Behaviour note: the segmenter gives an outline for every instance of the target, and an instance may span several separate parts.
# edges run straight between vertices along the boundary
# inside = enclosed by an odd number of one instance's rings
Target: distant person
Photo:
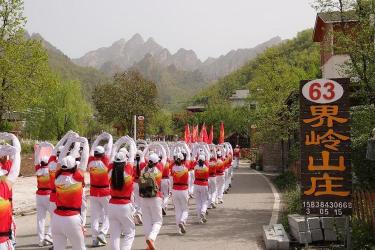
[[[189,170],[187,166],[183,163],[184,157],[182,153],[177,153],[175,156],[175,161],[171,171],[172,183],[172,198],[175,209],[175,214],[176,222],[178,233],[182,235],[186,233],[186,223],[188,216],[189,185]]]
[[[197,215],[199,219],[199,223],[203,224],[207,222],[206,214],[208,206],[208,186],[209,172],[209,168],[206,163],[206,159],[205,155],[201,154],[198,157],[198,161],[195,167],[194,168],[194,172],[195,176],[194,183],[195,187],[194,188],[194,195],[196,202],[197,211]]]
[[[49,226],[46,234],[45,230],[45,224],[47,212],[52,216],[52,213],[50,209],[50,197],[51,191],[50,182],[50,178],[48,166],[48,161],[51,154],[54,148],[52,144],[45,142],[36,145],[35,156],[35,168],[37,180],[36,202],[37,218],[37,229],[39,240],[39,246],[41,247],[51,245],[53,243],[51,235],[51,230]],[[48,152],[47,154],[41,154],[44,150]]]
[[[236,146],[233,153],[234,161],[235,169],[238,169],[239,167],[239,162],[241,155],[240,147],[241,146],[237,145]]]

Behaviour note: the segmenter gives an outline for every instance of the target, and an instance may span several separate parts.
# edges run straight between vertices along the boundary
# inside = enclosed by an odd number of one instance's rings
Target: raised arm
[[[87,138],[83,137],[78,137],[77,140],[83,148],[82,150],[80,163],[78,167],[81,170],[85,172],[88,164],[89,154],[89,144]]]
[[[41,164],[40,163],[40,153],[42,148],[50,148],[52,153],[53,149],[54,151],[54,147],[51,143],[47,142],[42,142],[38,144],[35,151],[34,160],[35,165]]]
[[[112,151],[113,143],[113,139],[112,135],[106,132],[103,132],[96,138],[92,146],[90,151],[90,155],[93,155],[94,153],[94,149],[99,145],[101,141],[107,140],[108,141],[106,150],[105,154],[108,156],[110,156]]]
[[[56,155],[58,150],[59,150],[60,147],[66,145],[66,144],[71,137],[77,137],[78,135],[77,133],[72,131],[68,131],[60,140],[56,145],[52,153],[54,155]]]
[[[116,154],[119,150],[122,145],[125,144],[129,144],[131,147],[134,147],[134,145],[132,146],[132,141],[130,141],[128,136],[122,136],[116,141],[112,148],[111,158],[110,156],[111,163],[113,161]],[[133,160],[134,161],[135,152],[134,150]],[[130,154],[129,157],[130,159]]]
[[[7,176],[7,180],[11,186],[13,185],[19,175],[20,169],[21,158],[20,155],[20,150],[17,148],[13,146],[8,145],[4,145],[0,147],[0,157],[7,156],[11,157],[13,158],[12,165],[9,172]]]

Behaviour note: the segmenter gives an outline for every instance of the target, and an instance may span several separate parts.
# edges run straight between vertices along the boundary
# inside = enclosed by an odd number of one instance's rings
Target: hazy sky
[[[298,31],[314,26],[315,12],[310,6],[311,0],[25,0],[25,14],[28,19],[26,29],[31,33],[39,33],[46,39],[69,56],[73,58],[79,57],[91,50],[106,46],[110,46],[113,42],[122,38],[129,39],[137,32],[145,38],[152,37],[160,44],[174,53],[180,48],[193,49],[201,59],[205,59],[209,56],[215,57],[228,52],[232,49],[249,48],[278,35],[284,39],[294,37]]]

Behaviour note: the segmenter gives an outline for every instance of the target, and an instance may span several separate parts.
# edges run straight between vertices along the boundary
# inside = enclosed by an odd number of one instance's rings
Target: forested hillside
[[[257,138],[264,140],[276,140],[285,135],[286,131],[296,125],[294,114],[295,110],[286,110],[286,100],[291,93],[299,89],[299,81],[302,79],[310,79],[319,77],[320,73],[319,66],[320,66],[319,45],[312,42],[312,30],[306,30],[299,33],[296,38],[286,41],[279,45],[268,49],[264,52],[238,70],[224,77],[211,86],[202,91],[194,98],[194,102],[207,105],[207,112],[202,113],[192,117],[185,117],[185,119],[195,122],[205,121],[208,123],[217,124],[221,120],[225,121],[226,127],[228,133],[237,132],[246,134],[249,133],[249,125],[255,125],[257,128]],[[250,89],[250,97],[244,107],[231,107],[229,99],[236,89]],[[257,109],[249,108],[251,103],[257,102]],[[284,120],[280,118],[281,114],[285,114]]]

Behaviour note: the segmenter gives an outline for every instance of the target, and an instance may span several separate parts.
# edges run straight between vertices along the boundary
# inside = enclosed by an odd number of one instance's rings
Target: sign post
[[[338,79],[319,79],[311,81],[301,81],[300,88],[300,128],[301,136],[300,140],[301,150],[301,182],[302,204],[303,214],[307,215],[330,216],[338,216],[351,215],[352,211],[352,192],[350,146],[351,146],[350,135],[350,121],[349,86],[350,80],[345,78]]]

